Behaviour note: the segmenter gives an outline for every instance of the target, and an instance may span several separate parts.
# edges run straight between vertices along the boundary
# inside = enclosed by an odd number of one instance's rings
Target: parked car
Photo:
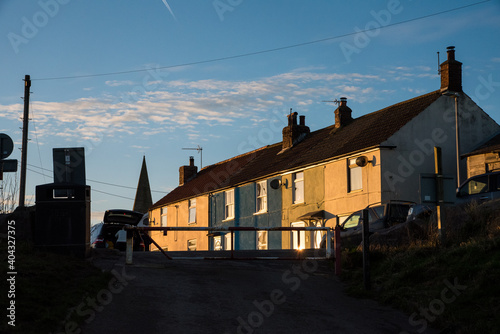
[[[102,223],[96,225],[92,234],[97,235],[92,242],[92,247],[97,248],[116,248],[117,237],[116,233],[127,225],[137,226],[141,223],[144,224],[144,214],[139,212],[129,210],[117,209],[107,210],[104,215]],[[144,234],[134,231],[134,250],[145,250],[145,240]]]
[[[369,231],[370,235],[381,230],[388,228],[397,224],[405,222],[408,216],[408,210],[416,203],[405,201],[390,201],[384,204],[372,205],[366,207],[368,213]],[[362,242],[362,220],[363,210],[359,210],[351,214],[340,226],[340,234],[342,247],[356,247]],[[320,247],[326,247],[326,235],[324,235]],[[333,246],[333,236],[331,241]]]
[[[409,221],[420,220],[426,220],[430,218],[433,213],[436,209],[436,206],[432,204],[415,204],[410,207],[408,213],[406,221],[409,222]]]
[[[482,202],[494,199],[500,198],[500,172],[492,172],[484,174],[478,175],[471,177],[462,183],[462,185],[457,189],[456,193],[457,199],[457,203],[462,203],[469,202],[473,201]]]

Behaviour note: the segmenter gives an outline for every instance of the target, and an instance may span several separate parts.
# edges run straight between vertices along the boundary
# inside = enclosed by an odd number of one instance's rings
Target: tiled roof
[[[489,140],[488,141],[477,148],[473,151],[466,154],[462,155],[462,157],[467,157],[469,156],[483,154],[496,152],[500,152],[500,133]]]
[[[251,152],[203,168],[194,178],[183,185],[176,188],[152,206],[153,208],[229,187],[233,187],[251,181],[322,162],[354,152],[379,145],[393,135],[403,126],[424,110],[441,96],[439,90],[405,101],[355,119],[347,125],[337,128],[333,125],[312,132],[300,142],[291,148],[280,153],[282,149],[281,142],[261,148]]]

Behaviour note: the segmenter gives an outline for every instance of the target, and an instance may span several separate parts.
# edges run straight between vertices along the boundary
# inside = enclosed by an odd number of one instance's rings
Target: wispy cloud
[[[128,86],[133,85],[133,82],[129,80],[122,81],[114,80],[108,80],[110,81],[106,81],[105,84],[112,87],[123,86]]]
[[[298,105],[304,113],[317,101],[345,96],[358,102],[363,103],[384,94],[389,94],[375,87],[386,81],[388,77],[403,76],[401,72],[412,73],[412,69],[394,69],[394,74],[374,75],[326,73],[302,70],[246,81],[202,80],[190,81],[184,80],[164,81],[154,86],[154,90],[139,93],[133,90],[129,91],[124,87],[117,97],[107,93],[97,96],[59,102],[33,101],[33,108],[36,112],[38,130],[37,137],[54,136],[69,140],[99,140],[106,136],[118,138],[134,135],[152,136],[158,134],[182,129],[190,139],[200,139],[199,127],[235,125],[241,119],[258,119],[271,110],[283,110]],[[19,118],[23,109],[21,103],[10,105],[0,105],[0,116],[12,120]],[[106,85],[114,87],[132,85],[132,81],[107,81]]]

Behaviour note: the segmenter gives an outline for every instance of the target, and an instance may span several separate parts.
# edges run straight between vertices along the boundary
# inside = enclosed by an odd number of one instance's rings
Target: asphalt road
[[[409,316],[370,300],[357,299],[346,296],[342,291],[343,285],[336,277],[330,265],[323,260],[168,260],[159,252],[134,253],[134,265],[125,265],[124,253],[108,251],[97,253],[91,261],[97,266],[114,274],[107,288],[100,291],[94,296],[90,295],[74,311],[84,320],[81,328],[75,327],[75,323],[66,323],[67,332],[91,334],[98,333],[260,333],[438,333],[424,327],[421,322],[417,325],[409,320]]]

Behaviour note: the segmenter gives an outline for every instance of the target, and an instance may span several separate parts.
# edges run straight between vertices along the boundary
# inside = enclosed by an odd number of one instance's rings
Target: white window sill
[[[224,222],[233,221],[234,219],[234,217],[229,217],[227,218],[222,220],[222,222]]]
[[[267,210],[263,211],[256,212],[252,215],[259,215],[266,214],[269,212]]]

